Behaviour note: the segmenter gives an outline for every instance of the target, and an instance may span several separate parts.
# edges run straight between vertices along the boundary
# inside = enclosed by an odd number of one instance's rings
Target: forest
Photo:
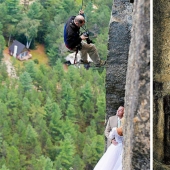
[[[63,30],[64,24],[70,16],[77,15],[79,10],[83,8],[85,12],[86,20],[86,26],[91,33],[94,42],[102,59],[106,59],[107,55],[108,28],[112,1],[92,0],[84,1],[82,6],[82,1],[78,0],[36,0],[32,1],[24,0],[22,2],[18,0],[0,0],[0,130],[0,170],[92,170],[104,151],[105,145],[104,132],[105,110],[106,106],[105,99],[105,79],[106,69],[101,71],[92,69],[86,70],[82,68],[79,69],[71,66],[66,71],[63,67],[64,58],[68,53],[63,47]],[[11,42],[15,39],[23,43],[30,49],[36,49],[36,44],[43,44],[49,61],[48,65],[40,64],[36,63],[32,60],[25,62],[22,67],[14,66],[18,77],[12,78],[8,76],[6,65],[2,62],[4,48],[9,46]]]

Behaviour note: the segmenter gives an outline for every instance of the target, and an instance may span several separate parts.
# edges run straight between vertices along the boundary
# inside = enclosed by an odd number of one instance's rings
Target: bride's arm
[[[116,128],[115,127],[110,131],[109,136],[109,137],[111,140],[115,138],[115,134]]]

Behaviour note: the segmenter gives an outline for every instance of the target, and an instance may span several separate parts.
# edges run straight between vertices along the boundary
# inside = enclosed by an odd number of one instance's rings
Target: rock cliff
[[[107,60],[108,64],[106,79],[106,104],[107,118],[110,116],[115,114],[118,107],[124,103],[125,107],[125,122],[123,131],[124,133],[124,139],[123,170],[150,170],[150,116],[150,57],[149,53],[150,49],[150,15],[150,0],[137,0],[131,3],[127,0],[114,0],[113,5],[112,13],[110,23],[109,38],[108,49],[109,51]]]
[[[162,1],[154,0],[153,3],[153,146],[154,170],[166,170],[170,169],[170,38],[169,40],[170,34],[170,2],[167,0]]]

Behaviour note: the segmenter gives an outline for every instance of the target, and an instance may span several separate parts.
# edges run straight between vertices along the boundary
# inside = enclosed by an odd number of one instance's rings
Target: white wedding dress
[[[109,136],[111,139],[115,138],[115,140],[119,143],[116,145],[111,144],[107,150],[101,158],[95,167],[94,170],[122,170],[122,148],[123,136],[120,136],[117,132],[117,128],[113,128],[109,135]]]

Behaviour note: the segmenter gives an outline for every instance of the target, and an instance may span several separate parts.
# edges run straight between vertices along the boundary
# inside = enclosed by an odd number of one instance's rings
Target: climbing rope
[[[82,0],[82,4],[81,9],[83,9],[83,0]]]

